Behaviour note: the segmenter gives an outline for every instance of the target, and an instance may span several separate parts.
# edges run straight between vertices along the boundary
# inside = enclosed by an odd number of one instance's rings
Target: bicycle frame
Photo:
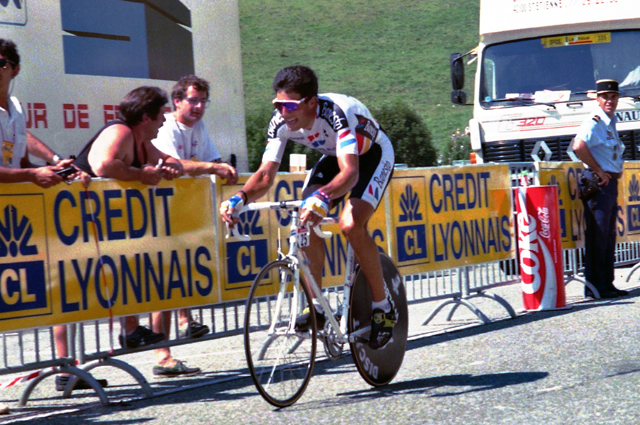
[[[304,254],[300,242],[303,238],[298,230],[306,228],[300,225],[299,208],[303,201],[283,201],[279,202],[262,202],[252,203],[243,207],[237,214],[249,211],[268,210],[285,210],[291,213],[290,235],[289,240],[289,250],[285,255],[282,251],[281,243],[279,244],[278,253],[279,258],[290,258],[298,266],[294,271],[294,292],[296,285],[305,283],[300,281],[300,269],[304,273],[308,285],[325,312],[332,312],[330,305],[312,274],[308,265],[309,261]],[[364,334],[370,330],[370,326],[366,326],[349,335],[347,328],[349,309],[350,292],[354,282],[356,271],[355,255],[352,247],[348,242],[344,279],[343,294],[337,313],[341,315],[340,324],[333,314],[325,314],[331,326],[335,331],[335,335],[325,335],[331,342],[340,344],[358,342]],[[318,226],[313,227],[314,232],[321,238],[326,239],[332,236],[332,232],[325,232],[319,227],[324,224],[337,224],[337,218],[327,217],[322,220]],[[285,288],[280,288],[276,303],[283,303],[283,295]],[[250,240],[250,236],[235,235],[238,239]],[[274,317],[270,328],[274,327],[278,318]],[[228,230],[233,237],[233,229]]]
[[[311,229],[307,226],[300,226],[300,208],[302,201],[250,203],[235,213],[271,209],[289,212],[291,220],[288,252],[284,253],[280,236],[277,248],[278,258],[268,262],[255,277],[246,302],[245,327],[245,351],[251,376],[258,390],[266,401],[277,407],[290,406],[301,397],[311,377],[315,361],[317,340],[322,340],[328,359],[338,359],[343,353],[343,344],[348,343],[357,370],[363,379],[372,386],[386,385],[393,379],[401,366],[406,348],[408,321],[406,295],[398,269],[389,257],[380,253],[385,290],[398,318],[393,337],[380,349],[370,347],[369,341],[371,310],[370,290],[365,275],[356,269],[355,255],[351,245],[347,244],[346,266],[342,299],[336,304],[340,319],[336,318],[328,300],[311,273],[309,260],[302,249],[308,245]],[[297,326],[296,321],[305,306],[311,307],[314,296],[321,305],[328,323],[321,329]],[[311,228],[321,238],[328,239],[333,233],[322,231],[319,225]],[[337,218],[325,218],[320,224],[337,223]],[[301,282],[300,272],[305,273],[305,281]],[[252,240],[247,234],[239,239]],[[268,303],[261,311],[260,303]]]

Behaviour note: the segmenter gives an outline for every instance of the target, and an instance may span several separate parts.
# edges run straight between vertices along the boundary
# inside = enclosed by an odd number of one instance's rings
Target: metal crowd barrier
[[[107,319],[68,325],[70,356],[66,358],[56,358],[53,331],[52,327],[38,328],[2,333],[2,358],[0,366],[0,376],[31,372],[0,385],[0,389],[23,383],[27,385],[19,402],[19,406],[25,406],[33,389],[44,379],[56,373],[64,372],[88,382],[92,387],[103,404],[109,404],[108,396],[89,372],[96,367],[116,367],[130,374],[138,382],[145,397],[153,396],[153,392],[145,377],[136,369],[115,357],[166,346],[170,347],[238,335],[243,332],[244,312],[244,301],[241,300],[191,309],[210,329],[210,333],[198,339],[178,338],[177,309],[174,313],[169,341],[134,349],[119,348],[117,333],[109,336],[109,323]],[[459,306],[464,306],[470,310],[484,323],[491,323],[490,319],[469,300],[479,297],[491,299],[501,304],[512,318],[517,315],[507,301],[489,291],[493,288],[518,283],[520,278],[516,261],[511,259],[419,274],[403,277],[409,303],[420,303],[430,301],[442,301],[422,322],[427,325],[445,306],[452,305],[446,320],[450,320]],[[565,285],[574,280],[586,284],[580,275],[583,269],[583,249],[564,249]],[[640,262],[640,243],[618,243],[616,254],[616,266],[623,266]],[[512,186],[517,186],[520,172],[525,171],[535,174],[533,163],[511,163]],[[326,289],[332,304],[337,306],[341,291],[340,287]],[[70,398],[72,385],[68,385],[61,397]],[[148,324],[151,318],[143,315],[141,325]],[[636,270],[638,266],[629,273],[629,277]],[[124,327],[115,325],[118,330]]]

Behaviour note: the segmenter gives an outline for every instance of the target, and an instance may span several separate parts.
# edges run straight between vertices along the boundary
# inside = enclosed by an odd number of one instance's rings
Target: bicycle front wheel
[[[276,407],[284,407],[292,405],[302,396],[313,372],[316,350],[316,331],[315,313],[307,288],[303,285],[294,283],[294,275],[292,262],[285,260],[277,260],[267,264],[258,274],[253,283],[246,303],[244,336],[246,356],[250,373],[256,387],[265,400]],[[311,313],[312,324],[307,332],[295,332],[295,319],[300,316],[306,307]]]

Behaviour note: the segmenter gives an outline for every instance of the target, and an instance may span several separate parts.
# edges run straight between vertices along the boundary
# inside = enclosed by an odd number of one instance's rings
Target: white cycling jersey
[[[274,161],[280,164],[288,139],[317,150],[325,155],[338,157],[347,154],[353,154],[362,155],[368,151],[374,142],[382,145],[384,150],[392,149],[391,145],[378,124],[364,104],[352,97],[344,95],[331,93],[317,95],[318,107],[315,120],[311,129],[289,130],[280,111],[275,111],[269,124],[267,145],[263,155],[262,162]]]

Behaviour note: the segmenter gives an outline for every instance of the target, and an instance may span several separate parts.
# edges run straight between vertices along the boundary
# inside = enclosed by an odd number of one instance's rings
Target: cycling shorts
[[[375,210],[379,204],[393,174],[394,156],[393,149],[389,140],[384,133],[380,133],[377,142],[364,154],[359,156],[359,180],[351,190],[349,197],[363,200],[372,205]],[[340,172],[337,157],[324,155],[317,163],[306,178],[303,190],[310,186],[318,185],[323,186],[329,183]],[[345,196],[332,200],[332,206],[339,204]]]

